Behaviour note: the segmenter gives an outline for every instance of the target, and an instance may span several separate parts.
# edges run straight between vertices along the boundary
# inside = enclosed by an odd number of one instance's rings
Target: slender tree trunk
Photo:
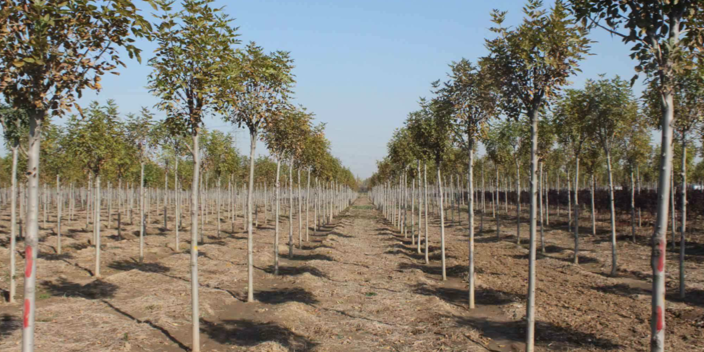
[[[274,275],[278,275],[279,267],[279,227],[280,205],[280,171],[281,159],[277,158],[276,180],[275,187],[275,228],[274,251]]]
[[[289,220],[288,218],[289,226],[289,244],[288,259],[292,259],[293,255],[293,204],[294,206],[293,199],[293,168],[294,162],[292,157],[290,162],[289,169],[289,202],[288,206],[289,210]]]
[[[545,253],[544,229],[544,225],[543,223],[544,219],[543,208],[543,168],[543,162],[539,162],[539,205],[540,227],[540,237],[541,253]]]
[[[667,93],[662,97],[664,106],[661,124],[662,132],[658,192],[657,215],[652,240],[652,255],[651,264],[653,272],[651,335],[651,352],[663,352],[665,344],[665,280],[666,244],[667,240],[666,236],[668,219],[670,187],[673,154],[672,149],[674,114],[673,100],[673,93]]]
[[[580,210],[578,193],[579,189],[579,158],[578,155],[575,159],[575,164],[574,187],[574,210],[575,214],[574,219],[574,229],[573,227],[574,235],[574,256],[573,263],[578,265],[579,261],[579,210]]]
[[[298,205],[298,234],[299,240],[298,238],[299,249],[303,248],[302,247],[302,202],[301,183],[300,168],[298,168],[297,173],[297,177]]]
[[[256,146],[257,134],[257,130],[250,130],[250,155],[249,176],[248,197],[247,201],[248,205],[248,220],[247,229],[248,233],[247,250],[248,274],[248,289],[247,302],[254,302],[253,291],[253,256],[252,215],[254,183],[254,171],[255,164],[254,159]]]
[[[45,115],[45,111],[40,111],[29,115],[29,140],[27,160],[27,171],[26,171],[28,190],[28,196],[26,210],[25,263],[25,277],[23,323],[22,348],[22,352],[32,352],[34,348],[35,304],[36,276],[36,263],[39,248],[38,243],[38,202],[40,145],[42,126]]]
[[[425,196],[424,203],[424,216],[426,220],[425,223],[425,234],[424,253],[425,263],[429,265],[429,243],[428,236],[429,238],[428,213],[428,200],[429,200],[428,196],[427,173],[427,165],[428,164],[424,163],[424,173],[423,177],[424,181],[424,198]]]
[[[198,218],[200,174],[199,135],[200,130],[196,129],[192,136],[193,175],[191,187],[191,204],[190,208],[191,226],[190,258],[191,280],[192,318],[192,337],[193,341],[192,348],[193,352],[200,352],[199,311],[199,306],[198,291],[199,287],[198,280]]]
[[[310,195],[311,173],[311,168],[309,167],[308,166],[307,175],[306,199],[306,219],[305,223],[306,233],[306,242],[310,241],[309,240],[309,221],[310,199]]]
[[[140,191],[139,195],[140,207],[140,226],[139,249],[139,258],[140,264],[144,259],[144,242],[145,220],[145,214],[144,180],[144,171],[145,165],[143,161],[140,164]]]
[[[422,220],[422,215],[423,201],[421,179],[420,160],[417,160],[417,164],[418,186],[418,221],[417,244],[417,253],[421,255],[421,242]]]
[[[468,136],[468,161],[469,159],[468,168],[468,220],[469,242],[468,285],[468,303],[469,309],[474,309],[475,305],[474,288],[475,284],[474,271],[474,184],[473,179],[474,157],[473,149],[474,147],[474,136]]]
[[[590,196],[591,214],[592,232],[592,236],[596,236],[596,224],[595,203],[596,179],[594,173],[593,172],[591,175],[591,189]]]
[[[442,274],[442,279],[443,281],[447,280],[446,269],[445,243],[444,219],[443,188],[439,162],[436,162],[437,174],[437,181],[439,193],[439,201],[440,219],[441,241],[441,252]]]
[[[630,174],[631,180],[631,221],[632,239],[633,243],[636,243],[636,235],[635,214],[635,188],[634,175],[632,170]]]
[[[180,207],[181,203],[180,196],[180,191],[178,179],[178,157],[175,157],[174,183],[175,217],[174,224],[175,232],[175,241],[176,239],[175,248],[176,252],[180,252],[179,232],[181,223],[180,218]]]
[[[613,176],[611,158],[610,149],[605,147],[605,152],[607,159],[607,170],[609,182],[609,191],[610,213],[610,226],[611,234],[612,256],[612,263],[611,276],[616,276],[617,268],[617,259],[616,236],[616,219],[615,206],[614,191]]]
[[[517,193],[516,202],[516,226],[517,230],[516,235],[516,243],[520,246],[520,231],[521,209],[521,199],[520,176],[520,165],[518,160],[516,156],[516,195]]]
[[[536,106],[529,111],[529,115],[531,126],[531,152],[530,175],[530,218],[529,259],[528,296],[526,319],[527,319],[526,352],[532,352],[534,349],[535,321],[535,301],[536,279],[536,245],[535,241],[536,237],[537,187],[538,178],[537,177],[537,168],[538,160],[537,156],[538,148],[538,107]]]
[[[61,233],[61,226],[62,210],[63,202],[61,193],[60,182],[60,175],[57,174],[56,185],[56,196],[57,218],[57,254],[60,255],[62,254]]]
[[[685,269],[684,264],[685,260],[686,230],[687,190],[687,177],[686,173],[687,169],[686,161],[687,151],[687,136],[685,130],[682,135],[682,146],[681,169],[681,178],[682,182],[681,187],[681,216],[680,241],[679,248],[680,246],[679,261],[679,295],[681,299],[685,299]]]
[[[16,278],[15,274],[16,270],[16,244],[17,236],[16,232],[17,226],[17,176],[18,152],[19,144],[16,142],[12,148],[12,164],[11,187],[11,213],[10,236],[10,283],[9,302],[14,303],[15,302],[14,298],[16,293]]]
[[[94,225],[94,229],[96,242],[95,249],[96,247],[95,264],[95,270],[94,277],[101,278],[100,269],[101,241],[100,227],[101,211],[101,193],[100,174],[96,172],[95,181],[95,206]]]

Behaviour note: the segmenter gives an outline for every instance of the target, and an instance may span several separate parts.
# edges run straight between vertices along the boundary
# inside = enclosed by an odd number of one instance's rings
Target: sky
[[[331,142],[331,152],[358,177],[367,178],[376,170],[376,162],[385,156],[387,143],[395,128],[401,127],[408,113],[417,109],[419,97],[429,96],[430,82],[446,78],[449,64],[464,57],[472,61],[486,55],[485,38],[492,38],[490,15],[493,8],[508,11],[506,25],[513,25],[522,21],[524,0],[404,0],[229,0],[217,0],[215,6],[225,6],[224,11],[234,18],[243,45],[252,40],[268,51],[288,50],[294,60],[296,81],[294,103],[303,105],[316,115],[316,121],[326,123],[326,136]],[[145,87],[151,70],[147,63],[156,47],[154,43],[139,41],[138,46],[144,50],[142,63],[132,60],[126,61],[127,67],[120,70],[120,76],[107,75],[102,81],[103,89],[99,94],[86,93],[80,102],[115,100],[122,113],[138,112],[141,106],[153,107],[157,101]],[[587,79],[603,74],[611,77],[618,74],[627,79],[634,74],[634,62],[630,60],[628,47],[618,39],[597,28],[589,37],[597,42],[592,45],[592,54],[581,63],[582,73],[570,78],[574,87],[581,87]],[[216,117],[206,120],[206,128],[234,132],[240,152],[249,153],[248,133]],[[257,155],[267,155],[263,143],[257,146]],[[153,12],[149,6],[143,6],[145,15]],[[638,92],[643,86],[637,82],[635,88]]]

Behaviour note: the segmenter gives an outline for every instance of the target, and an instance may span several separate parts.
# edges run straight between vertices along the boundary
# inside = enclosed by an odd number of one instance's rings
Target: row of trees
[[[550,10],[543,9],[542,1],[528,0],[523,22],[512,28],[503,27],[505,12],[492,12],[494,38],[485,41],[489,54],[473,63],[465,59],[451,64],[448,81],[433,83],[433,98],[420,100],[420,110],[409,114],[404,127],[396,131],[389,145],[389,154],[370,181],[376,198],[385,208],[390,200],[397,206],[405,204],[405,174],[420,180],[420,168],[409,167],[416,163],[434,163],[438,208],[443,209],[445,191],[441,171],[467,170],[467,194],[474,195],[474,152],[480,141],[486,147],[486,156],[480,160],[483,185],[483,170],[495,169],[496,177],[491,183],[498,189],[503,176],[514,173],[513,180],[519,196],[527,165],[529,209],[529,265],[526,343],[528,352],[533,350],[535,314],[535,268],[538,210],[542,224],[545,186],[543,165],[547,163],[558,188],[574,188],[570,200],[574,201],[574,218],[579,219],[578,189],[581,175],[588,175],[590,184],[595,185],[596,175],[604,175],[609,193],[612,254],[612,274],[616,275],[617,263],[614,194],[616,173],[621,183],[635,192],[635,175],[657,172],[657,183],[658,203],[652,243],[653,290],[652,351],[664,350],[664,270],[666,234],[672,191],[673,130],[678,136],[682,198],[686,200],[689,135],[698,128],[701,118],[702,71],[698,69],[703,25],[699,4],[694,1],[665,2],[557,1]],[[644,73],[648,84],[641,109],[628,83],[618,77],[589,80],[582,89],[562,89],[569,84],[568,77],[578,72],[578,64],[590,50],[589,29],[601,27],[633,44],[631,56],[639,62],[635,71]],[[468,198],[469,236],[469,308],[474,306],[474,196]],[[663,137],[656,155],[651,150],[649,134],[652,128],[659,128]],[[681,261],[684,255],[686,201],[682,201]],[[440,210],[440,236],[444,278],[444,213]],[[574,262],[578,264],[579,226],[573,225],[575,244]],[[521,201],[516,201],[517,218],[521,213]],[[516,231],[516,242],[521,241],[519,225]],[[635,205],[631,204],[632,223],[635,218]],[[684,295],[684,277],[681,273],[681,290]],[[560,179],[567,182],[567,187],[560,184]]]
[[[132,0],[106,1],[98,6],[90,1],[41,2],[25,0],[12,0],[0,4],[0,20],[4,29],[0,32],[0,90],[12,113],[3,113],[7,133],[20,139],[7,139],[10,146],[26,150],[26,179],[27,196],[26,213],[23,351],[32,351],[34,347],[36,269],[39,211],[40,167],[58,175],[65,170],[67,179],[79,179],[81,172],[88,173],[96,189],[101,189],[101,178],[109,170],[120,178],[129,176],[135,154],[140,167],[140,200],[143,193],[146,165],[153,162],[152,152],[158,144],[163,153],[173,153],[174,165],[186,153],[191,155],[190,209],[191,231],[190,249],[192,300],[193,351],[199,351],[198,269],[197,260],[199,192],[201,172],[205,169],[216,178],[236,171],[237,154],[232,152],[227,136],[218,135],[219,141],[204,139],[203,121],[207,116],[219,117],[235,126],[248,128],[251,139],[248,162],[247,211],[249,287],[248,300],[253,301],[252,254],[252,212],[255,177],[255,150],[257,140],[264,139],[277,162],[287,160],[292,168],[303,169],[321,179],[352,184],[355,178],[329,152],[322,126],[312,126],[311,114],[293,106],[290,101],[293,87],[293,61],[286,51],[267,53],[253,42],[240,49],[237,30],[222,9],[211,7],[212,0],[183,0],[177,10],[171,0],[146,0],[157,12],[155,25],[145,18]],[[157,129],[150,113],[146,110],[121,122],[114,104],[103,106],[93,105],[84,111],[76,102],[85,90],[101,91],[101,77],[108,73],[117,74],[125,55],[140,61],[141,50],[135,44],[137,38],[156,41],[157,48],[149,63],[153,70],[149,77],[149,91],[158,98],[157,108],[167,116]],[[71,117],[66,125],[64,149],[81,166],[48,162],[48,148],[61,148],[58,130],[50,124],[52,118],[65,116],[73,110],[79,112],[83,119]],[[56,134],[56,143],[52,146],[51,134]],[[100,228],[98,212],[94,227]],[[296,128],[299,134],[290,134],[290,128]],[[99,191],[94,201],[100,204]],[[96,249],[100,246],[98,229]]]

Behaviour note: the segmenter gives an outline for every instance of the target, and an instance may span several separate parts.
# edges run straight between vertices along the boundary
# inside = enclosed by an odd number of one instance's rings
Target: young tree
[[[579,264],[579,221],[580,217],[579,212],[579,199],[578,195],[579,191],[580,157],[585,143],[589,136],[589,118],[595,109],[593,100],[585,90],[568,89],[562,97],[557,102],[553,119],[553,124],[556,128],[558,132],[558,140],[566,149],[570,150],[574,158],[574,190],[573,194],[574,206],[574,222],[573,226],[574,236],[574,253],[573,264]]]
[[[126,129],[126,136],[130,146],[137,151],[137,159],[140,165],[139,188],[140,221],[139,240],[139,263],[143,262],[144,258],[144,233],[146,228],[145,219],[145,193],[144,189],[145,175],[145,165],[151,158],[153,150],[156,144],[156,138],[153,120],[153,114],[146,108],[143,107],[139,115],[131,114],[127,116]]]
[[[288,53],[280,51],[267,55],[262,48],[251,41],[244,50],[238,52],[237,58],[230,63],[234,74],[229,81],[224,91],[228,112],[226,119],[240,126],[246,126],[250,134],[249,178],[247,206],[248,255],[248,302],[254,301],[253,294],[253,263],[252,212],[252,195],[254,188],[254,159],[256,143],[259,138],[259,132],[267,128],[269,123],[288,110],[288,98],[291,92],[291,86],[294,82],[291,72],[293,65]]]
[[[660,115],[662,129],[658,189],[657,217],[653,234],[651,263],[653,274],[651,333],[651,351],[665,351],[665,281],[666,237],[671,187],[673,126],[675,119],[674,95],[677,90],[675,76],[688,69],[687,48],[701,48],[704,38],[704,19],[702,15],[701,2],[696,0],[662,1],[627,1],[619,2],[608,0],[571,0],[573,10],[577,18],[590,26],[603,28],[613,35],[621,37],[626,44],[633,43],[631,57],[637,60],[636,72],[646,72],[654,78],[663,108]]]
[[[0,106],[0,122],[3,127],[3,135],[5,139],[6,146],[11,150],[12,165],[11,166],[11,201],[10,206],[11,210],[10,231],[10,245],[9,249],[10,255],[10,271],[9,276],[10,280],[9,295],[9,302],[14,304],[14,298],[16,290],[16,280],[15,276],[16,266],[16,258],[15,254],[16,250],[17,199],[17,177],[18,159],[21,148],[20,142],[22,137],[26,131],[28,118],[23,110],[18,110],[5,106]]]
[[[67,123],[67,137],[70,141],[70,151],[84,166],[93,176],[95,184],[94,207],[94,244],[96,249],[95,258],[95,267],[94,276],[100,278],[101,230],[100,222],[101,218],[101,173],[106,166],[111,161],[120,141],[122,134],[122,125],[119,119],[117,107],[113,100],[109,100],[105,106],[100,106],[97,102],[93,102],[87,110],[83,120],[73,115]]]
[[[470,61],[463,59],[451,65],[450,83],[445,87],[449,91],[450,99],[453,105],[457,128],[466,138],[466,148],[468,156],[468,215],[469,247],[468,280],[469,284],[468,305],[470,309],[474,308],[474,188],[474,150],[478,140],[482,137],[485,132],[486,122],[496,114],[498,98],[486,71],[482,71],[479,67],[475,67]]]
[[[46,1],[10,0],[0,4],[0,21],[4,30],[0,32],[0,45],[3,49],[0,55],[0,93],[14,109],[23,109],[28,115],[29,130],[27,174],[28,182],[28,200],[26,210],[25,283],[22,348],[24,352],[34,351],[36,264],[38,249],[38,203],[40,142],[43,124],[49,116],[62,116],[73,107],[76,95],[80,96],[85,89],[100,90],[100,78],[107,73],[116,73],[118,66],[125,66],[121,58],[124,54],[139,59],[140,50],[134,45],[134,37],[144,37],[152,29],[131,0],[110,1],[99,6],[87,1]]]
[[[506,12],[495,11],[491,16],[498,27],[492,29],[499,37],[486,41],[490,54],[487,59],[492,78],[496,79],[502,96],[502,109],[510,116],[516,118],[524,112],[528,117],[531,130],[530,205],[530,255],[526,342],[528,351],[534,350],[535,296],[535,248],[537,197],[537,183],[538,113],[548,99],[567,83],[567,77],[577,71],[578,62],[588,51],[589,41],[583,28],[570,17],[562,1],[557,0],[550,12],[541,9],[543,3],[538,0],[529,0],[524,10],[526,16],[521,24],[510,30],[502,26]]]
[[[616,228],[616,221],[612,159],[612,148],[622,136],[637,123],[638,115],[638,107],[629,84],[618,77],[611,79],[601,79],[597,81],[588,81],[585,90],[593,104],[593,110],[589,112],[589,128],[595,140],[599,143],[603,150],[606,158],[609,187],[609,203],[610,201],[612,260],[611,276],[615,276],[617,271]]]
[[[154,70],[149,77],[149,90],[159,98],[158,107],[166,112],[166,124],[173,134],[191,136],[191,145],[186,144],[193,158],[193,171],[191,187],[191,235],[190,252],[193,352],[200,351],[198,288],[197,246],[198,238],[198,206],[200,167],[200,148],[199,141],[204,118],[208,113],[220,111],[224,100],[222,86],[229,83],[232,70],[230,66],[234,60],[234,51],[232,47],[236,42],[236,28],[230,27],[231,19],[220,9],[215,9],[210,6],[213,0],[183,0],[181,11],[174,11],[170,8],[171,2],[165,5],[167,12],[159,17],[161,21],[155,34],[158,44],[155,57],[149,61]]]
[[[264,139],[270,151],[277,160],[277,165],[275,189],[276,206],[275,223],[274,260],[274,269],[275,275],[278,275],[278,269],[279,255],[278,251],[279,217],[280,188],[279,179],[281,161],[286,159],[293,160],[297,155],[301,155],[304,141],[308,136],[310,125],[311,115],[302,110],[291,110],[275,116],[268,122],[268,126],[264,133]],[[293,241],[292,232],[289,232],[289,258],[292,254]],[[289,220],[290,229],[292,230],[292,219]]]
[[[704,71],[700,68],[675,75],[674,106],[674,113],[677,117],[674,121],[674,133],[680,144],[680,175],[681,185],[680,190],[681,194],[681,212],[682,220],[680,228],[680,273],[679,277],[680,283],[679,294],[682,299],[685,295],[685,284],[684,267],[686,234],[687,172],[688,143],[691,138],[690,133],[696,131],[701,127],[704,108],[704,79],[702,75]],[[660,115],[664,106],[659,95],[659,91],[656,81],[652,80],[644,93],[645,106],[644,111],[652,125],[662,130]],[[675,234],[673,230],[673,248]]]
[[[445,234],[444,227],[444,208],[443,195],[444,191],[441,173],[441,165],[446,155],[447,151],[451,148],[452,120],[453,107],[448,93],[438,89],[440,81],[435,81],[432,86],[438,95],[429,101],[420,99],[421,110],[409,115],[406,124],[421,153],[426,156],[422,159],[433,159],[436,169],[436,177],[439,199],[441,249],[442,279],[446,280]],[[427,238],[426,240],[426,252],[427,250]]]

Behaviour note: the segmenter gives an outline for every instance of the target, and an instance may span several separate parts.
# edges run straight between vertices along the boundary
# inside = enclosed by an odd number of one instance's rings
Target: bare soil
[[[495,221],[489,212],[476,239],[477,309],[467,310],[467,243],[466,210],[462,212],[462,223],[446,222],[448,281],[441,281],[438,219],[430,219],[430,265],[426,264],[409,237],[398,232],[363,196],[331,223],[314,234],[311,228],[302,248],[295,248],[291,259],[287,258],[288,221],[282,216],[280,235],[281,268],[278,276],[273,275],[274,231],[270,213],[267,226],[261,212],[255,236],[255,303],[246,303],[246,232],[242,231],[242,218],[238,218],[233,232],[229,220],[222,219],[220,237],[212,214],[205,225],[205,243],[199,246],[199,262],[202,351],[523,351],[525,304],[527,285],[527,220],[522,225],[523,246],[515,245],[516,224],[512,215],[502,216],[501,239],[496,240]],[[126,221],[119,239],[114,220],[109,228],[102,228],[102,279],[93,278],[95,248],[89,243],[93,231],[86,231],[82,212],[77,220],[63,225],[64,255],[56,255],[53,212],[42,229],[38,270],[36,345],[38,351],[185,351],[191,346],[188,228],[181,229],[181,249],[176,251],[172,218],[163,229],[162,215],[154,211],[147,231],[144,263],[138,262],[139,244],[137,228]],[[581,265],[572,264],[573,235],[567,233],[563,210],[560,220],[552,208],[551,225],[545,228],[546,251],[538,260],[537,346],[539,350],[580,351],[648,351],[650,306],[650,253],[646,221],[636,243],[619,236],[619,276],[610,278],[610,245],[606,222],[600,222],[598,235],[592,237],[588,216],[584,213]],[[677,249],[670,251],[667,264],[668,284],[667,343],[670,351],[704,351],[704,247],[699,228],[692,226],[687,260],[688,292],[685,301],[677,299]],[[21,304],[0,304],[0,350],[18,350],[21,338]],[[4,208],[0,220],[0,289],[9,287],[9,211]],[[23,269],[23,243],[18,241],[18,276]],[[20,278],[17,299],[21,302],[22,282]],[[294,239],[298,239],[298,224],[294,222]]]

